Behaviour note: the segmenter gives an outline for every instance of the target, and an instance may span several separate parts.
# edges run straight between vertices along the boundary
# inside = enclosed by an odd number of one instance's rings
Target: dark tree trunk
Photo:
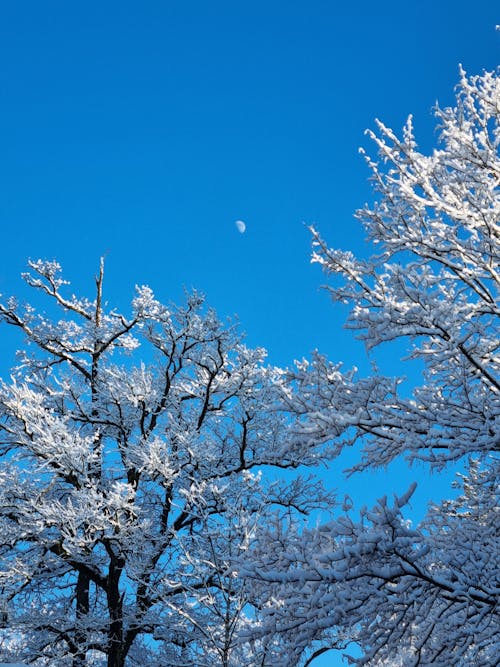
[[[109,616],[110,620],[108,632],[108,646],[107,667],[124,667],[126,655],[124,636],[123,619],[123,598],[120,592],[119,583],[124,563],[122,559],[115,556],[109,547],[110,561],[107,585],[107,597]]]
[[[89,594],[90,580],[88,576],[85,572],[79,572],[76,587],[76,619],[78,625],[88,615],[89,609]],[[86,667],[86,651],[85,647],[87,638],[86,633],[78,627],[75,636],[75,651],[73,659],[73,667]]]

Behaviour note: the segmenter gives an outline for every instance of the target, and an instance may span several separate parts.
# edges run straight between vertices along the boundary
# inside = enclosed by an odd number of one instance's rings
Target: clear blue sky
[[[77,288],[90,294],[99,257],[105,253],[108,301],[124,306],[136,283],[147,283],[165,300],[180,300],[184,286],[200,288],[221,316],[238,314],[250,345],[265,345],[272,363],[286,365],[317,347],[336,360],[366,368],[363,349],[341,328],[345,313],[333,307],[319,288],[323,278],[318,268],[309,264],[310,241],[303,223],[315,223],[331,244],[363,252],[363,232],[351,214],[371,197],[365,166],[356,149],[367,142],[362,132],[378,117],[399,130],[409,112],[414,114],[416,131],[422,148],[430,148],[435,140],[432,106],[451,104],[460,62],[472,74],[498,65],[500,34],[493,29],[500,19],[494,0],[422,0],[411,2],[256,1],[59,1],[17,0],[0,6],[0,217],[2,248],[0,292],[16,294],[27,257],[57,258]],[[416,473],[400,470],[345,486],[358,501],[384,490],[401,492]],[[442,484],[437,477],[422,480],[419,504]],[[2,330],[3,374],[12,359]],[[328,655],[315,663],[318,667],[340,664]],[[246,221],[246,234],[237,233],[234,220]],[[331,483],[339,486],[342,480],[332,470]]]

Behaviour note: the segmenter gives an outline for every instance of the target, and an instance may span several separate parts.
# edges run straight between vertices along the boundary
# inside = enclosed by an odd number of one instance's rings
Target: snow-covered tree
[[[162,305],[147,287],[138,288],[128,317],[108,307],[103,298],[103,266],[97,278],[94,301],[72,296],[56,262],[35,261],[23,278],[36,293],[48,299],[45,312],[11,298],[0,303],[0,319],[22,331],[28,343],[10,380],[0,384],[0,658],[49,667],[197,666],[267,665],[273,642],[252,640],[252,627],[258,623],[254,592],[231,565],[246,550],[260,526],[289,521],[294,512],[305,513],[332,500],[316,483],[293,475],[286,484],[268,472],[316,463],[321,447],[300,444],[287,436],[288,419],[280,403],[285,379],[282,372],[265,364],[263,349],[247,349],[233,325],[224,326],[196,293],[181,308]]]
[[[418,151],[410,117],[401,138],[381,123],[371,136],[378,149],[380,161],[367,158],[377,193],[377,203],[358,212],[377,253],[365,261],[349,253],[330,249],[313,229],[314,257],[332,280],[327,288],[334,300],[351,305],[348,324],[370,347],[406,341],[412,377],[422,367],[421,381],[413,389],[403,378],[359,377],[318,355],[310,362],[303,362],[289,378],[295,389],[288,402],[297,414],[294,438],[311,446],[331,442],[339,454],[347,446],[360,445],[363,451],[354,471],[388,464],[397,457],[424,462],[438,471],[453,463],[462,469],[459,498],[432,505],[422,523],[414,528],[401,514],[412,490],[392,503],[383,497],[372,510],[363,509],[356,520],[350,510],[327,525],[295,536],[295,546],[282,547],[280,531],[271,527],[250,571],[266,585],[273,584],[273,598],[281,603],[268,606],[262,633],[296,629],[295,655],[300,659],[315,641],[330,641],[325,631],[358,643],[363,656],[351,659],[358,665],[433,665],[445,667],[499,664],[500,525],[498,510],[500,423],[500,71],[470,77],[462,71],[455,107],[436,110],[440,144],[429,156]]]

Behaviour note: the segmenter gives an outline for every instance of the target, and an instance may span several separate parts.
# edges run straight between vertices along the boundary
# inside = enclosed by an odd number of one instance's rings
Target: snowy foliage
[[[385,497],[355,520],[349,511],[325,526],[295,535],[295,545],[284,544],[279,529],[271,527],[254,554],[254,565],[249,571],[263,587],[273,586],[266,618],[261,627],[262,633],[296,634],[292,654],[301,660],[316,642],[327,644],[334,638],[357,641],[363,656],[351,660],[359,665],[438,665],[443,667],[496,666],[500,654],[498,609],[500,550],[498,504],[500,425],[500,88],[499,71],[469,78],[462,71],[456,107],[436,110],[441,145],[428,156],[418,151],[410,118],[401,138],[378,122],[378,134],[370,133],[382,160],[367,159],[378,196],[376,204],[358,213],[378,254],[361,261],[350,253],[330,249],[313,229],[314,257],[331,279],[328,289],[334,300],[352,305],[348,324],[370,348],[400,340],[408,342],[408,359],[418,359],[423,369],[422,380],[409,397],[402,378],[361,378],[318,355],[289,374],[288,406],[297,413],[294,438],[313,447],[331,442],[334,455],[347,446],[361,445],[362,456],[354,471],[385,465],[402,454],[410,461],[422,461],[438,471],[452,462],[463,467],[460,498],[431,507],[419,527],[412,527],[401,513],[412,491],[390,504]],[[297,664],[285,656],[277,665]]]
[[[0,613],[0,657],[53,667],[194,666],[266,665],[271,643],[253,639],[252,628],[258,624],[257,600],[244,577],[238,576],[232,564],[246,552],[260,526],[278,522],[288,525],[294,513],[305,513],[332,501],[316,482],[293,475],[288,483],[272,481],[271,469],[291,469],[316,462],[320,447],[303,445],[287,437],[288,418],[280,405],[285,376],[264,363],[265,352],[246,348],[234,327],[223,325],[195,292],[182,307],[168,307],[158,302],[149,287],[138,288],[129,317],[109,309],[103,300],[103,266],[96,280],[96,296],[93,301],[66,295],[67,285],[56,262],[32,262],[24,280],[61,312],[54,320],[30,306],[19,306],[13,298],[0,303],[1,320],[21,330],[28,342],[11,380],[0,384]]]

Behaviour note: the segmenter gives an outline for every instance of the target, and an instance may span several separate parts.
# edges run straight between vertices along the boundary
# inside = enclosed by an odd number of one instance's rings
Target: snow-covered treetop
[[[428,463],[435,469],[456,461],[463,472],[458,479],[459,497],[433,504],[419,526],[413,526],[402,514],[414,488],[392,501],[383,496],[373,507],[356,511],[347,503],[342,514],[325,525],[285,538],[279,525],[270,525],[246,570],[265,591],[271,589],[261,626],[262,636],[280,634],[286,649],[274,665],[308,665],[326,647],[357,642],[362,656],[349,658],[352,664],[370,667],[440,667],[497,666],[500,653],[499,585],[500,555],[499,502],[500,398],[500,70],[469,78],[462,70],[455,108],[436,109],[440,145],[428,156],[418,150],[410,117],[401,137],[380,122],[370,135],[378,150],[378,160],[367,157],[378,200],[358,213],[376,253],[364,261],[347,252],[330,248],[313,228],[314,260],[326,271],[330,297],[351,307],[348,323],[370,349],[399,340],[407,346],[409,357],[420,361],[413,365],[412,382],[402,388],[403,378],[361,377],[318,354],[289,372],[288,406],[296,413],[294,436],[298,442],[331,444],[334,457],[347,446],[361,445],[361,458],[354,471],[385,465],[400,455]]]
[[[32,305],[22,306],[14,299],[0,300],[0,320],[18,328],[28,341],[11,380],[0,382],[0,603],[6,607],[12,635],[26,638],[17,652],[4,647],[0,628],[0,655],[68,667],[143,665],[188,664],[204,667],[216,664],[260,664],[267,650],[242,638],[242,631],[256,623],[257,600],[252,597],[244,579],[238,577],[233,562],[246,552],[260,525],[331,504],[331,496],[315,481],[295,475],[286,481],[268,478],[267,469],[293,469],[319,461],[322,448],[295,441],[286,435],[290,418],[282,401],[286,379],[281,371],[265,363],[265,350],[247,348],[235,326],[222,323],[197,292],[189,295],[182,306],[160,304],[150,287],[138,287],[128,316],[109,308],[103,297],[104,266],[100,267],[93,301],[72,295],[57,263],[36,261],[24,277],[29,286],[51,303],[50,316]]]
[[[333,283],[327,288],[333,299],[353,305],[347,324],[371,348],[398,339],[408,340],[408,357],[420,360],[424,366],[423,383],[416,388],[411,399],[403,400],[397,389],[401,381],[381,378],[355,382],[357,392],[352,392],[352,376],[319,358],[296,372],[302,414],[321,412],[322,419],[313,419],[319,440],[351,428],[345,443],[359,436],[365,438],[365,465],[383,465],[404,451],[410,460],[422,459],[437,467],[472,453],[484,455],[499,450],[500,434],[500,153],[500,84],[497,72],[469,77],[462,70],[456,107],[436,110],[439,132],[439,147],[428,156],[418,151],[410,117],[401,138],[379,121],[378,133],[369,132],[379,151],[379,161],[366,157],[379,198],[376,204],[357,212],[378,252],[367,260],[356,259],[351,253],[329,248],[313,228],[313,261],[320,264]],[[318,372],[326,378],[319,395],[313,388]]]

